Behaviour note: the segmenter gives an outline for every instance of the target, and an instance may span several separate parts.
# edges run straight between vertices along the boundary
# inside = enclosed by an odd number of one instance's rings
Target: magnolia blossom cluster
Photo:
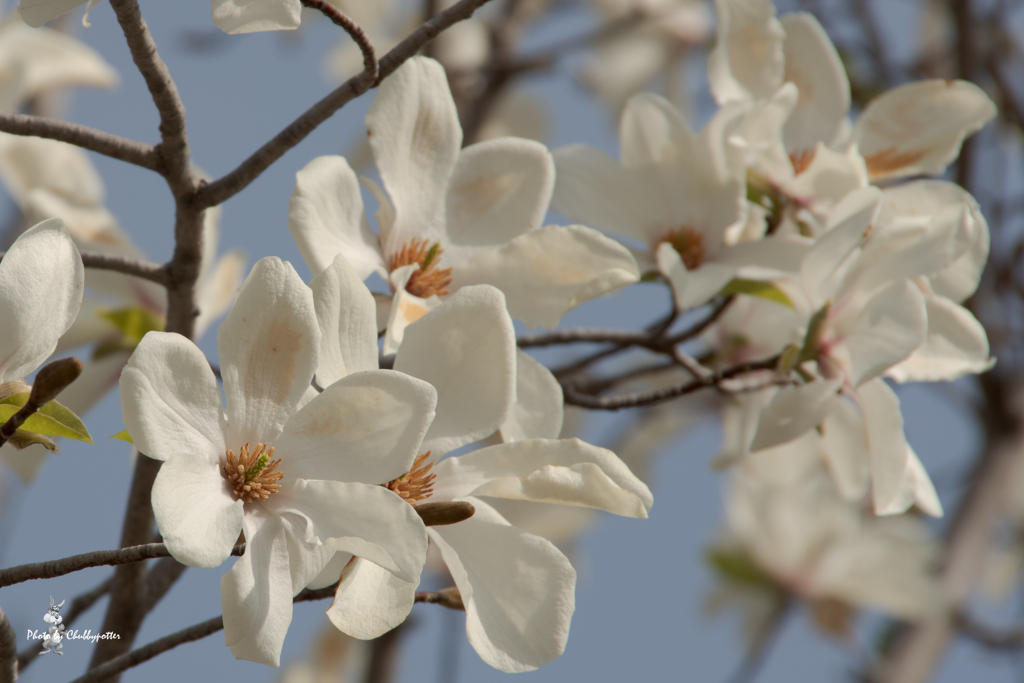
[[[920,81],[883,93],[851,118],[850,86],[836,49],[811,14],[777,15],[770,0],[716,0],[717,41],[707,66],[716,112],[700,131],[668,100],[646,92],[628,97],[621,114],[619,159],[582,144],[550,150],[535,140],[500,136],[466,146],[445,68],[432,59],[414,56],[381,82],[366,116],[367,144],[381,182],[358,176],[344,156],[318,156],[297,173],[287,225],[313,277],[306,283],[289,262],[263,257],[243,280],[240,254],[216,258],[219,211],[206,212],[196,335],[228,312],[217,333],[219,376],[192,340],[165,330],[166,294],[159,285],[118,273],[83,269],[80,251],[142,256],[103,204],[103,184],[80,149],[39,138],[0,137],[0,177],[30,226],[0,261],[0,405],[30,390],[23,380],[52,354],[88,345],[93,353],[83,376],[61,396],[67,411],[82,413],[117,382],[127,432],[140,453],[162,463],[151,494],[156,521],[171,556],[190,567],[218,568],[241,542],[245,551],[220,581],[226,642],[236,657],[277,666],[299,591],[337,586],[327,616],[337,629],[359,639],[377,638],[406,620],[430,554],[445,565],[465,609],[468,640],[488,664],[508,672],[531,670],[557,658],[566,647],[577,572],[553,541],[527,530],[551,515],[575,532],[586,508],[646,519],[653,497],[641,478],[644,457],[710,405],[721,413],[725,438],[715,465],[731,468],[725,530],[709,556],[724,578],[712,604],[744,604],[751,634],[780,599],[803,598],[824,630],[841,635],[862,606],[915,620],[942,608],[932,576],[934,549],[915,510],[938,517],[942,508],[926,469],[906,440],[895,383],[951,380],[992,367],[985,330],[962,303],[974,292],[989,253],[989,230],[974,198],[941,176],[966,139],[994,117],[994,105],[978,87],[962,81]],[[563,388],[548,369],[518,348],[512,322],[555,328],[568,310],[641,281],[661,281],[671,293],[676,321],[717,310],[679,370],[702,379],[756,360],[760,369],[720,384],[722,399],[664,404],[651,411],[635,441],[615,452],[563,435]],[[103,60],[69,38],[30,31],[11,16],[2,27],[28,47],[3,51],[9,39],[0,32],[0,61],[54,65],[0,93],[1,106],[13,111],[41,89],[67,85],[110,86],[117,78]],[[704,5],[688,2],[642,2],[647,21],[608,48],[608,60],[637,41],[657,46],[656,56],[634,63],[637,85],[647,80],[673,41],[698,42],[709,24]],[[213,0],[213,19],[227,33],[297,27],[299,0]],[[24,478],[31,479],[53,440],[26,427],[2,451]],[[22,0],[21,16],[35,26],[80,3]],[[545,504],[520,527],[507,501]],[[544,225],[550,209],[577,223]],[[622,14],[629,3],[601,2],[602,12]],[[64,58],[80,69],[54,81]],[[364,190],[376,200],[373,216],[363,204]]]

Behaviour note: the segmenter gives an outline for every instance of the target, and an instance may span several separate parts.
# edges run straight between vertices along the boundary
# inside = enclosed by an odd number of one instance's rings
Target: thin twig
[[[121,137],[82,125],[46,117],[9,113],[0,113],[0,131],[14,135],[38,137],[60,141],[154,171],[158,170],[159,156],[154,146]]]
[[[319,11],[349,34],[362,52],[364,61],[364,73],[370,74],[376,80],[378,68],[375,49],[372,43],[362,27],[334,5],[324,0],[301,0],[303,5]]]
[[[657,342],[657,337],[646,333],[623,330],[568,329],[522,336],[517,338],[517,345],[521,348],[537,347],[578,343],[611,343],[623,345],[639,345],[643,346],[652,345]]]
[[[169,557],[170,553],[164,543],[152,543],[115,550],[95,551],[55,560],[22,565],[0,570],[0,588],[31,580],[54,578],[92,567],[103,566],[115,566],[157,558]],[[245,545],[241,544],[232,549],[231,555],[238,556],[244,552]]]
[[[490,0],[462,0],[423,24],[380,60],[376,77],[372,78],[365,71],[351,78],[306,111],[232,171],[219,179],[204,185],[198,190],[195,201],[198,206],[208,207],[220,204],[244,189],[274,163],[348,102],[362,94],[392,73],[441,32],[458,22],[467,19],[481,6]]]
[[[766,661],[769,654],[781,631],[787,616],[791,609],[791,601],[787,598],[780,598],[775,608],[759,631],[739,667],[728,679],[728,683],[749,683],[754,680]]]
[[[954,621],[960,631],[984,647],[995,650],[1004,650],[1019,649],[1024,647],[1024,627],[1018,627],[1006,630],[996,630],[983,625],[975,621],[968,615],[962,611],[955,614]]]
[[[62,615],[62,620],[66,628],[70,628],[80,615],[86,611],[102,597],[108,593],[113,582],[113,577],[110,577],[92,589],[75,597],[64,615]],[[23,672],[32,662],[36,661],[41,647],[40,643],[36,642],[22,650],[18,655],[18,661],[19,673]]]
[[[166,266],[141,259],[137,259],[121,255],[87,251],[80,253],[83,264],[86,268],[102,270],[110,270],[152,281],[165,286],[167,282]],[[4,258],[6,252],[0,251],[0,261]]]
[[[195,641],[217,632],[223,629],[223,616],[219,616],[173,633],[111,660],[92,669],[84,675],[72,681],[72,683],[99,683],[147,661],[182,644]],[[319,600],[334,596],[337,589],[337,584],[325,588],[316,590],[305,589],[293,598],[293,603]]]
[[[594,396],[583,393],[570,383],[562,383],[565,403],[595,410],[614,410],[651,405],[717,385],[721,381],[754,371],[775,368],[779,359],[777,355],[770,358],[737,365],[688,382],[650,391],[613,396]]]

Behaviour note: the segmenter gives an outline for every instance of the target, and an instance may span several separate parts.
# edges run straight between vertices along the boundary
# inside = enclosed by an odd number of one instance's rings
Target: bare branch
[[[752,371],[774,369],[779,359],[779,355],[763,360],[740,364],[706,376],[696,378],[689,382],[646,392],[640,392],[615,396],[594,396],[583,393],[570,383],[562,383],[565,403],[591,409],[602,410],[616,410],[655,404],[717,385],[723,381]]]
[[[92,567],[121,565],[170,556],[167,546],[162,543],[153,543],[116,550],[96,551],[50,561],[27,564],[0,570],[0,588],[31,580],[53,578]],[[232,549],[232,555],[239,556],[244,552],[245,545],[241,544]]]
[[[610,343],[622,345],[635,345],[646,346],[651,345],[658,339],[651,334],[621,330],[566,329],[544,333],[521,336],[517,338],[517,345],[521,348],[537,347],[578,343]]]
[[[729,678],[727,683],[749,683],[754,680],[764,664],[785,623],[787,616],[791,610],[791,600],[782,596],[757,633],[738,669]]]
[[[324,0],[302,0],[302,4],[307,7],[318,10],[350,35],[362,52],[364,61],[364,73],[371,75],[376,80],[378,69],[378,65],[375,52],[375,48],[362,27],[334,5]]]
[[[450,587],[437,592],[416,592],[414,601],[417,603],[438,604],[449,609],[461,611],[465,611],[465,606],[462,598],[461,593],[457,587]]]
[[[207,207],[219,205],[249,185],[269,167],[347,103],[365,92],[389,75],[441,32],[456,23],[468,18],[488,0],[461,0],[422,25],[380,60],[377,77],[373,78],[365,71],[347,81],[314,105],[227,175],[198,189],[195,202],[198,206]]]
[[[158,170],[159,157],[155,148],[151,145],[121,137],[85,126],[47,117],[7,113],[0,113],[0,131],[21,136],[32,136],[60,141],[154,171]]]
[[[94,588],[74,598],[62,619],[66,628],[70,628],[80,615],[90,608],[97,601],[109,592],[114,578],[110,577]],[[21,650],[18,654],[18,667],[19,673],[23,672],[31,663],[35,661],[42,645],[37,642]]]
[[[85,251],[80,253],[83,264],[86,268],[114,271],[152,281],[165,286],[167,285],[166,267],[160,264],[117,254],[111,254]],[[0,261],[4,258],[6,252],[0,251]]]
[[[167,179],[175,196],[179,197],[193,190],[192,174],[189,167],[190,157],[185,120],[185,109],[175,84],[165,64],[159,56],[155,42],[141,14],[137,0],[111,0],[111,5],[114,10],[125,37],[135,65],[143,76],[160,116],[161,143],[156,148],[160,161],[160,171]]]
[[[156,640],[144,646],[110,660],[103,664],[92,669],[84,675],[72,681],[72,683],[98,683],[113,677],[128,669],[132,668],[180,645],[201,639],[223,629],[223,616],[218,616]],[[313,601],[333,597],[337,589],[337,584],[313,591],[306,589],[293,598],[293,602]]]
[[[18,676],[18,665],[16,645],[16,636],[4,612],[0,608],[0,683],[14,683]]]

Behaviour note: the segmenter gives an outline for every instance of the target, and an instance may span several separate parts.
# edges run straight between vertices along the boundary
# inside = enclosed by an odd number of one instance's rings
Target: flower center
[[[267,448],[267,443],[258,443],[250,454],[248,442],[241,449],[237,458],[232,450],[226,450],[226,463],[222,468],[223,475],[232,486],[236,497],[246,503],[263,501],[280,489],[280,484],[275,483],[284,477],[283,472],[275,471],[282,460],[269,461],[275,451],[274,447]]]
[[[812,147],[797,151],[789,154],[789,158],[791,162],[794,171],[794,175],[799,175],[805,171],[810,166],[814,159],[816,154],[817,148]]]
[[[670,243],[677,252],[688,270],[693,270],[700,267],[705,258],[707,251],[703,234],[693,228],[681,225],[679,228],[668,232],[656,243]]]
[[[433,493],[432,485],[436,475],[430,472],[434,463],[429,461],[426,465],[422,464],[429,458],[431,451],[427,451],[417,457],[408,473],[383,485],[386,488],[394,492],[407,502],[413,505],[429,497]]]
[[[832,597],[822,597],[810,601],[810,609],[813,622],[825,634],[838,638],[844,638],[850,634],[852,621],[856,614],[856,608],[842,600]]]
[[[413,238],[405,244],[389,258],[389,270],[392,271],[406,265],[416,264],[420,265],[420,270],[413,274],[407,282],[406,291],[421,298],[427,298],[433,295],[445,295],[449,293],[448,287],[452,282],[451,268],[443,269],[437,267],[443,250],[439,242],[429,245],[428,240]]]

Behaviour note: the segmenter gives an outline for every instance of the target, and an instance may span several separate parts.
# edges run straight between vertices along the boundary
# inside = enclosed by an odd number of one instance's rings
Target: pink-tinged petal
[[[376,370],[352,374],[332,384],[289,419],[277,443],[275,457],[283,458],[282,470],[288,478],[321,479],[366,483],[372,485],[383,484],[408,472],[434,414],[436,395],[434,388],[425,382],[393,371]]]
[[[217,567],[228,558],[243,526],[243,502],[236,497],[222,474],[220,462],[199,454],[179,453],[168,458],[160,468],[152,488],[152,504],[156,521],[164,542],[175,559],[186,565],[203,568]]]
[[[541,227],[554,188],[555,168],[551,155],[544,145],[530,140],[506,137],[474,144],[462,151],[450,180],[446,206],[448,244],[442,258],[448,265],[464,258],[481,247],[501,245],[527,231]]]
[[[841,380],[817,380],[806,384],[785,386],[778,390],[769,403],[761,412],[756,432],[750,446],[750,451],[758,451],[788,442],[820,424],[824,418],[831,398],[835,396],[841,384]]]
[[[154,459],[163,461],[178,453],[202,455],[212,462],[219,461],[225,450],[220,391],[215,377],[205,356],[192,342],[176,333],[149,332],[134,351],[120,377],[122,419],[140,452]]]
[[[84,292],[84,269],[80,255],[61,219],[48,219],[28,230],[16,240],[0,262],[0,320],[4,321],[0,335],[0,383],[23,378],[41,365],[54,350],[60,337],[71,327],[80,309]]]
[[[854,387],[879,376],[898,363],[911,355],[925,340],[928,328],[928,321],[924,298],[920,290],[910,280],[894,284],[878,292],[864,307],[852,328],[845,336],[843,343],[850,358],[850,382]]]
[[[381,235],[386,259],[411,238],[425,238],[432,242],[444,239],[445,207],[448,185],[460,153],[462,132],[444,69],[437,61],[423,57],[413,57],[383,81],[365,119],[371,148],[384,185],[393,203],[395,213],[393,226]]]
[[[257,262],[239,291],[236,302],[218,332],[218,347],[227,406],[227,441],[234,450],[246,443],[271,442],[280,434],[285,422],[294,411],[310,383],[316,370],[320,338],[311,290],[304,284],[290,264],[274,257],[267,257]]]
[[[898,514],[906,511],[914,502],[917,484],[916,476],[909,468],[910,450],[905,438],[899,399],[883,379],[875,379],[857,388],[857,399],[862,411],[866,428],[870,453],[874,507],[876,514]]]
[[[561,434],[564,411],[563,393],[561,386],[550,371],[524,351],[517,349],[516,388],[516,401],[500,429],[502,441],[509,442],[533,438],[555,439]]]
[[[425,436],[421,451],[430,450],[439,455],[490,435],[499,429],[516,400],[516,341],[511,319],[505,308],[505,297],[494,287],[480,285],[463,288],[427,315],[406,329],[404,341],[395,360],[394,370],[430,383],[437,391],[437,415]]]
[[[553,329],[566,312],[585,302],[637,281],[639,273],[635,260],[625,247],[589,228],[576,226],[550,226],[524,234],[500,248],[483,252],[454,267],[453,278],[460,287],[475,284],[492,284],[504,293],[509,313],[532,328],[542,325]]]
[[[512,443],[496,445],[441,461],[434,469],[436,476],[433,498],[444,500],[476,495],[596,508],[628,517],[646,518],[653,501],[650,491],[613,452],[586,443],[577,439],[530,439]]]
[[[835,47],[816,18],[807,12],[788,13],[779,20],[786,35],[783,47],[785,65],[784,80],[795,84],[800,92],[799,103],[784,128],[784,139],[787,150],[798,151],[813,149],[819,143],[831,144],[835,142],[847,121],[850,104],[850,88],[845,69]]]
[[[864,422],[861,414],[850,400],[840,399],[831,399],[825,420],[821,425],[821,450],[833,480],[840,494],[846,499],[852,501],[862,500],[870,483],[870,463]]]
[[[426,557],[427,539],[423,522],[412,506],[391,491],[380,486],[348,482],[298,479],[286,484],[265,505],[279,514],[292,513],[307,519],[304,538],[307,543],[365,558],[403,579],[417,584]],[[306,577],[304,586],[317,575]]]
[[[318,384],[325,387],[354,372],[378,369],[377,324],[376,302],[373,296],[363,283],[361,278],[343,254],[339,253],[328,267],[310,282],[317,317],[321,332],[319,363],[316,376]]]
[[[889,369],[885,375],[899,382],[918,381],[950,381],[966,374],[979,374],[988,370],[995,364],[995,359],[989,355],[989,345],[985,329],[969,310],[945,298],[933,296],[925,296],[928,332],[924,342],[904,361]]]
[[[575,603],[574,596],[576,573],[566,557],[548,541],[512,526],[491,507],[478,499],[471,499],[477,513],[471,519],[452,525],[427,529],[431,539],[438,547],[460,591],[467,612],[466,627],[468,640],[483,660],[493,667],[506,672],[519,672],[533,670],[557,658],[563,652]]]
[[[864,158],[871,178],[874,182],[921,174],[937,175],[943,173],[946,167],[959,153],[963,140],[981,128],[996,115],[996,106],[981,89],[966,81],[928,80],[908,84],[888,91],[869,103],[854,126],[853,139]]]
[[[291,30],[297,28],[300,23],[302,6],[300,0],[211,0],[212,21],[226,33],[236,34],[275,30]]]
[[[770,0],[715,0],[718,42],[708,58],[708,78],[713,96],[720,105],[733,102],[767,98],[782,84],[784,73],[783,41],[786,34],[776,16],[775,8]]]
[[[402,344],[406,328],[424,316],[431,310],[441,304],[441,300],[436,294],[426,298],[422,298],[408,292],[406,286],[412,274],[418,270],[418,266],[414,264],[401,267],[391,273],[390,282],[395,293],[392,298],[382,351],[383,355],[395,354]]]
[[[341,572],[341,581],[333,601],[326,613],[331,622],[340,630],[350,636],[366,640],[379,637],[405,621],[413,607],[417,584],[401,580],[388,571],[369,561],[359,558],[354,558]]]
[[[674,226],[670,203],[640,181],[638,177],[602,151],[583,145],[572,145],[552,151],[556,167],[556,177],[551,209],[565,215],[571,220],[598,229],[630,237],[646,244],[667,226]]]
[[[304,540],[306,522],[302,518],[292,515],[281,516],[269,514],[258,506],[245,516],[246,551],[221,580],[221,592],[225,642],[237,659],[252,661],[275,667],[279,665],[281,649],[292,618],[292,598],[320,572],[334,554],[329,549],[313,546]]]
[[[357,177],[344,158],[339,156],[321,156],[312,161],[296,174],[296,185],[289,203],[289,229],[311,272],[315,275],[329,267],[338,253],[342,253],[355,268],[362,281],[375,272],[386,278],[387,267],[381,254],[378,238],[371,230],[367,220]]]

